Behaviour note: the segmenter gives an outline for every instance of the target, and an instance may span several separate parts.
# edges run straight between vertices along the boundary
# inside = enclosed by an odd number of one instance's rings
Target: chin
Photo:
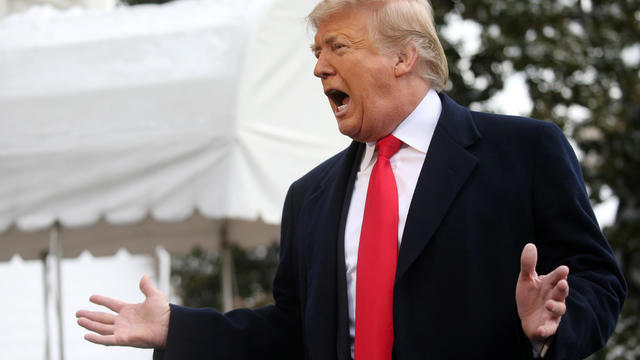
[[[351,126],[349,126],[338,120],[338,127],[340,132],[344,135],[352,138],[357,135],[357,131]]]
[[[352,118],[348,118],[346,119],[337,119],[339,131],[344,135],[349,137],[353,140],[363,142],[361,138],[362,138],[362,133],[361,122],[354,122]]]
[[[342,134],[354,140],[358,141],[356,137],[357,137],[357,134],[355,134],[352,132],[344,130],[341,127],[340,130],[341,134]]]

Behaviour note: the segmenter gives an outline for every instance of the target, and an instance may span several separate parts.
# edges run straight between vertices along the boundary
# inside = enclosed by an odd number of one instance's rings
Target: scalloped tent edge
[[[149,251],[155,241],[182,252],[189,241],[217,248],[218,225],[227,219],[232,241],[248,246],[271,242],[280,218],[282,202],[290,183],[326,158],[345,147],[349,140],[340,136],[318,81],[312,75],[314,60],[308,50],[310,36],[303,19],[316,1],[246,0],[255,7],[248,10],[244,2],[213,2],[190,0],[156,6],[133,7],[79,17],[77,11],[50,13],[40,20],[36,13],[0,23],[0,69],[0,104],[2,108],[0,150],[0,259],[7,260],[15,252],[26,258],[38,257],[48,246],[43,237],[54,224],[61,224],[64,256],[78,254],[83,246],[93,253],[106,254],[123,247],[133,252]],[[233,234],[234,228],[249,228],[252,221],[262,227],[253,232],[259,239],[241,239]],[[188,241],[178,238],[178,229],[186,231]],[[127,234],[120,237],[104,235],[109,232]],[[17,42],[16,33],[26,35]],[[85,29],[82,34],[75,34],[77,28]]]

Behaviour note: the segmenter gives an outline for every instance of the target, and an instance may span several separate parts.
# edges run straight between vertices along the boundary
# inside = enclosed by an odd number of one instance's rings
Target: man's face
[[[318,60],[313,74],[320,78],[341,132],[357,141],[366,142],[375,141],[393,131],[403,118],[394,97],[399,93],[395,89],[398,85],[394,70],[396,62],[393,56],[380,53],[370,37],[367,26],[371,13],[368,9],[349,9],[327,17],[320,25],[312,47]]]

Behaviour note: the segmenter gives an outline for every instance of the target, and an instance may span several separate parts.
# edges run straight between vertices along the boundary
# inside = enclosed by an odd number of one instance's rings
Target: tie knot
[[[378,140],[376,144],[379,154],[378,156],[382,156],[389,159],[399,150],[402,145],[402,141],[390,134]]]

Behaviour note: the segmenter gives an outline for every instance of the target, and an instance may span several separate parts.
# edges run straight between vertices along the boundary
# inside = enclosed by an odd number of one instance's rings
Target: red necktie
[[[377,142],[378,156],[370,177],[366,200],[358,253],[356,287],[355,346],[354,354],[355,360],[391,360],[393,343],[393,292],[398,250],[398,197],[396,183],[389,160],[401,147],[402,142],[390,134]]]

